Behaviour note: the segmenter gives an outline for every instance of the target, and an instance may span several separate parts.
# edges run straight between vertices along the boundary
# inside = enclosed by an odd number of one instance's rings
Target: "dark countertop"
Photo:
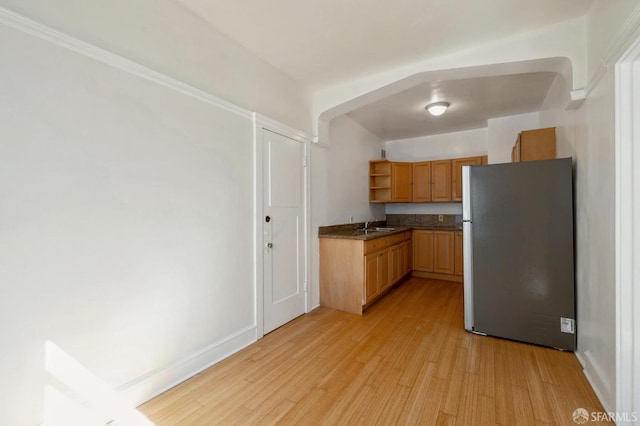
[[[360,240],[371,240],[408,231],[416,230],[453,231],[460,231],[462,230],[461,226],[453,226],[449,225],[445,226],[389,226],[389,228],[393,228],[393,231],[380,231],[370,230],[365,233],[363,229],[357,229],[353,226],[345,225],[338,225],[340,226],[320,227],[318,237],[321,238],[347,239]]]

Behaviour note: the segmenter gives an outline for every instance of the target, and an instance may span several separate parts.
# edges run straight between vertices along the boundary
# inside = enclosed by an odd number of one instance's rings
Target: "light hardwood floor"
[[[354,424],[515,425],[574,425],[572,414],[579,406],[590,412],[604,411],[586,379],[574,354],[500,339],[473,335],[463,330],[462,284],[410,277],[360,316],[322,307],[274,331],[256,343],[141,406],[139,410],[157,425],[302,424],[350,425]]]

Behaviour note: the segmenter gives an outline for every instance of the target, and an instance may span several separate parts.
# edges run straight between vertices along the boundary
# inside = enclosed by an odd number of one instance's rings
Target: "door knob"
[[[266,247],[270,249],[273,248],[273,243],[269,242],[269,244],[268,242],[266,246],[268,246]]]

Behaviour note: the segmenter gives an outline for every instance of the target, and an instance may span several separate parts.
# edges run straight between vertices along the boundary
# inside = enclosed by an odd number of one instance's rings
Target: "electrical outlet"
[[[438,215],[438,220],[439,222],[443,222],[444,220],[444,218],[442,214]]]

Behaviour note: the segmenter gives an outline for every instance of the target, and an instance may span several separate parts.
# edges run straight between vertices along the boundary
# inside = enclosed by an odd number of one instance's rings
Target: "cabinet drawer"
[[[367,254],[387,248],[393,246],[411,238],[411,231],[400,233],[364,242],[364,253]]]
[[[389,244],[391,245],[395,245],[400,243],[410,238],[410,232],[404,232],[404,233],[393,235],[388,238],[389,240]]]
[[[384,246],[382,237],[378,239],[370,240],[364,242],[364,251],[365,255],[382,249]]]
[[[385,249],[391,245],[391,241],[390,237],[384,237],[382,238],[378,238],[373,240],[365,241],[364,246],[364,250],[365,254],[368,254],[377,251]]]

